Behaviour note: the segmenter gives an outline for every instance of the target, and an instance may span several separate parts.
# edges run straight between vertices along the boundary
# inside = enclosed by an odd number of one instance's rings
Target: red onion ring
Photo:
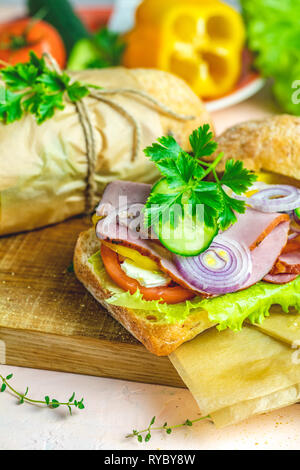
[[[254,194],[249,198],[247,200],[247,204],[257,210],[268,213],[275,212],[285,212],[293,210],[300,206],[300,191],[299,189],[289,185],[270,185],[270,187],[262,190]]]
[[[216,237],[208,250],[195,257],[189,257],[175,256],[175,263],[180,273],[196,290],[212,294],[219,295],[237,291],[246,283],[250,276],[252,271],[252,263],[250,251],[246,246],[241,244],[234,240],[227,238],[223,234]],[[208,265],[205,258],[210,255],[216,260],[217,267],[213,267]],[[224,252],[227,256],[221,256]]]

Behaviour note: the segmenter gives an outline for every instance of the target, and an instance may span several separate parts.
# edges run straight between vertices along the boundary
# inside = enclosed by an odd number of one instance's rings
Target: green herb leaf
[[[190,141],[194,154],[189,154],[184,151],[172,136],[162,137],[150,147],[145,148],[145,154],[154,162],[164,178],[170,190],[169,194],[163,194],[151,193],[145,206],[145,225],[148,227],[157,223],[161,217],[169,217],[170,227],[176,227],[179,219],[178,211],[172,211],[172,207],[176,204],[184,205],[188,202],[189,214],[194,218],[198,212],[200,217],[204,216],[204,222],[209,227],[219,226],[220,229],[224,230],[237,220],[235,212],[241,213],[245,212],[245,204],[241,201],[231,198],[224,192],[223,185],[227,186],[239,195],[245,192],[253,183],[256,179],[256,175],[246,169],[241,161],[228,160],[226,165],[224,174],[220,181],[216,173],[216,168],[224,154],[218,155],[212,163],[201,161],[202,157],[210,155],[216,151],[217,143],[213,140],[213,136],[208,123],[191,133]],[[214,175],[215,182],[205,180],[210,175]],[[198,205],[203,205],[203,213],[197,210]]]
[[[51,405],[51,408],[55,409],[59,407],[60,405],[60,404],[56,399],[52,399],[51,402],[50,407]]]
[[[55,71],[47,71],[49,72],[44,72],[42,75],[37,78],[36,83],[41,83],[48,92],[56,92],[63,91],[67,89],[70,81],[71,80],[69,76],[65,73],[63,73],[60,75]]]
[[[160,218],[166,215],[172,213],[172,208],[177,204],[181,204],[182,195],[181,191],[176,193],[172,193],[168,195],[162,194],[152,194],[148,199],[144,207],[145,223],[147,227],[153,226],[155,224],[159,222]],[[172,224],[170,225],[176,227],[178,221],[174,219]],[[177,215],[177,211],[174,211],[173,215]]]
[[[185,422],[185,425],[190,426],[194,425],[193,424],[191,420],[187,419]]]
[[[239,195],[244,193],[257,179],[257,175],[250,171],[244,168],[242,161],[230,159],[226,163],[225,167],[225,171],[222,178],[220,182],[225,185],[232,189],[235,193]]]
[[[213,139],[213,134],[210,130],[209,124],[204,124],[203,127],[200,127],[191,134],[190,138],[190,142],[195,158],[199,159],[205,156],[209,156],[213,154],[217,149],[218,145]]]
[[[158,143],[154,143],[151,147],[147,147],[144,151],[145,155],[151,159],[155,163],[165,160],[172,159],[176,159],[183,150],[172,136],[162,137],[157,139]]]
[[[235,211],[239,213],[244,213],[246,210],[246,206],[244,201],[240,201],[232,198],[228,196],[222,188],[220,188],[223,200],[223,208],[222,212],[220,212],[218,221],[221,229],[224,230],[228,229],[230,225],[234,224],[238,220],[234,212]]]
[[[6,379],[6,380],[10,380],[13,376],[13,374],[11,374],[7,376]]]
[[[72,84],[72,85],[68,87],[67,91],[69,98],[72,102],[76,102],[82,99],[89,94],[89,89],[85,86],[84,86],[77,81]]]
[[[24,96],[23,94],[16,94],[7,89],[2,93],[5,97],[4,102],[0,102],[0,121],[5,122],[3,123],[9,124],[21,119],[23,115],[22,107],[21,103]]]
[[[57,109],[63,110],[65,106],[63,100],[63,91],[55,94],[49,95],[44,94],[39,96],[39,100],[37,104],[37,111],[36,115],[37,123],[41,124],[48,119],[53,117]]]
[[[81,410],[85,408],[84,404],[83,403],[83,398],[77,405],[78,409],[82,409]]]
[[[33,64],[27,63],[29,64],[18,64],[15,66],[9,66],[1,71],[2,78],[8,88],[12,91],[20,91],[26,88],[33,86],[38,76],[38,70]]]
[[[50,69],[46,64],[44,58],[40,59],[31,51],[29,61],[24,64],[18,64],[14,66],[9,66],[1,70],[0,75],[5,85],[4,89],[0,90],[5,99],[0,104],[0,120],[6,124],[12,123],[22,118],[25,113],[29,113],[34,115],[38,124],[41,124],[48,119],[52,118],[55,112],[65,108],[65,95],[67,94],[70,100],[75,103],[89,94],[89,87],[78,82],[71,83],[71,77],[65,72],[60,73]]]

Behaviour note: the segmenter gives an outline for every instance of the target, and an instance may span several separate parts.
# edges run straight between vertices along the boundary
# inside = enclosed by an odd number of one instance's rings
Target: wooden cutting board
[[[101,307],[77,280],[74,274],[68,270],[72,262],[74,248],[78,234],[90,226],[90,221],[79,217],[57,225],[27,233],[0,238],[0,363],[19,366],[61,371],[176,386],[185,386],[167,357],[156,357],[150,353]]]

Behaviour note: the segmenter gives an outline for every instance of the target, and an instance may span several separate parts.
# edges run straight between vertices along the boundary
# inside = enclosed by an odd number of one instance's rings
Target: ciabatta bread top
[[[230,128],[217,138],[218,146],[217,152],[224,152],[224,158],[218,168],[219,172],[224,171],[225,161],[231,158],[242,160],[247,168],[256,171],[266,171],[293,178],[300,181],[300,118],[289,115],[276,115],[264,120],[250,121],[238,124]]]

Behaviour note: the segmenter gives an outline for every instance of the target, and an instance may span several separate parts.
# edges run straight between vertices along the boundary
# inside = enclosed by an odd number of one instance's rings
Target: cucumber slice
[[[183,209],[179,206],[172,210],[166,216],[160,217],[159,221],[153,225],[153,229],[162,244],[170,251],[178,255],[185,256],[195,256],[206,250],[210,245],[218,232],[218,227],[217,223],[212,227],[207,227],[201,217],[192,217],[189,212],[187,205],[183,205]],[[153,186],[152,193],[157,194],[168,194],[172,193],[167,183],[166,179],[162,179]],[[175,216],[179,220],[174,229],[170,221]]]

